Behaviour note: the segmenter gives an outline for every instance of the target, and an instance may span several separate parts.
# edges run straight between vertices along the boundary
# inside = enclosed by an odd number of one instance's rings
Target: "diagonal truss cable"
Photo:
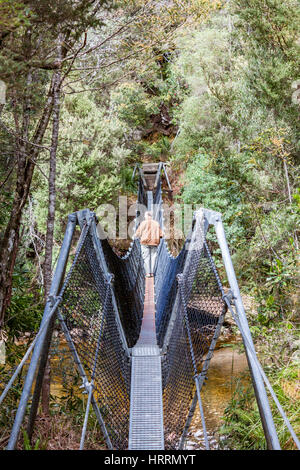
[[[224,298],[232,315],[232,316],[238,327],[242,335],[244,343],[246,344],[251,355],[253,360],[255,361],[261,375],[275,403],[279,412],[281,415],[295,443],[298,449],[300,450],[300,442],[296,434],[281,405],[262,367],[256,356],[256,355],[246,336],[243,328],[238,318],[234,312],[230,303],[230,302],[225,294]]]

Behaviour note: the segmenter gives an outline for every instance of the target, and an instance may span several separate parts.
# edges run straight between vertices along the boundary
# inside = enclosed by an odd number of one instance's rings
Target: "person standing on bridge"
[[[152,219],[152,212],[148,211],[145,214],[145,219],[140,225],[137,230],[135,234],[136,238],[139,238],[141,243],[142,253],[147,278],[153,276],[153,272],[156,258],[157,254],[157,248],[160,242],[160,238],[163,237],[163,233],[158,222]]]

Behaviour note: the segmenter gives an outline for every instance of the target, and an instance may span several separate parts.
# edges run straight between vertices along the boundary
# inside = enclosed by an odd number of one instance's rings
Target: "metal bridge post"
[[[235,307],[241,324],[245,333],[248,342],[253,350],[254,352],[254,346],[244,308],[234,269],[232,262],[220,213],[204,210],[205,215],[208,216],[208,221],[214,225],[219,245],[221,249],[222,256],[228,279],[234,298]],[[270,407],[262,376],[261,375],[256,363],[251,354],[249,354],[248,347],[244,342],[245,349],[250,372],[252,376],[255,394],[261,418],[268,449],[280,450],[280,445],[276,431]]]
[[[33,383],[38,362],[41,356],[45,344],[48,339],[48,333],[51,328],[52,320],[48,326],[43,332],[36,343],[28,370],[18,408],[8,444],[7,446],[7,450],[14,450],[17,442],[20,430],[25,414],[28,401],[30,396]],[[55,273],[52,282],[49,294],[49,298],[46,304],[41,324],[42,327],[47,320],[52,309],[52,302],[51,298],[55,297],[58,293],[63,278],[73,236],[77,219],[76,214],[70,214],[68,220],[68,222],[63,242],[61,248]]]

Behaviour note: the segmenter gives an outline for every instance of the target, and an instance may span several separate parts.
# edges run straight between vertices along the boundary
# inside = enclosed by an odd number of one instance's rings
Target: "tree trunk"
[[[55,214],[56,192],[56,156],[58,144],[59,130],[60,108],[61,82],[61,70],[59,69],[54,75],[53,113],[52,135],[49,168],[49,195],[48,210],[47,225],[45,249],[45,257],[43,270],[44,274],[44,292],[45,300],[46,302],[50,290],[52,277],[52,259],[54,235]],[[50,357],[48,356],[42,388],[42,396],[41,401],[43,414],[49,415],[50,381],[51,383],[51,370]],[[59,45],[59,58],[61,61],[61,45]]]
[[[44,274],[44,290],[45,300],[46,300],[50,289],[52,276],[52,262],[53,242],[54,232],[55,214],[56,192],[56,156],[58,143],[60,108],[60,87],[61,75],[60,71],[55,73],[55,75],[53,109],[53,116],[52,137],[50,154],[49,173],[49,189],[48,210],[47,225],[45,249]]]
[[[29,114],[29,108],[24,108],[25,114],[23,118],[23,131],[20,139],[17,138],[17,157],[18,159],[16,188],[10,217],[1,243],[0,264],[0,329],[3,325],[6,310],[10,303],[12,286],[12,276],[19,244],[19,230],[24,207],[26,203],[29,193],[35,165],[35,160],[38,156],[40,148],[35,146],[41,144],[51,115],[53,103],[53,80],[52,80],[47,100],[41,117],[35,131],[31,144],[25,144],[24,140],[27,140],[27,135]]]

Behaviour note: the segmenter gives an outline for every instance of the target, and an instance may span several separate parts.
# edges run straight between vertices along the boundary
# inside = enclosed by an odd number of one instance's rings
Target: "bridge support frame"
[[[21,425],[23,421],[35,376],[38,363],[40,362],[39,370],[30,419],[30,423],[34,422],[37,408],[36,403],[38,404],[45,367],[45,362],[43,359],[47,353],[48,349],[48,345],[51,339],[51,334],[53,318],[43,332],[36,343],[26,377],[21,397],[9,441],[7,446],[7,450],[14,450],[18,439]],[[68,222],[62,246],[60,252],[55,273],[53,277],[48,299],[45,308],[41,324],[41,328],[47,321],[52,309],[52,299],[56,297],[60,289],[64,276],[71,245],[77,221],[76,214],[70,214],[68,220]]]
[[[87,209],[69,215],[67,227],[52,282],[48,298],[45,307],[41,325],[43,329],[36,342],[33,351],[16,415],[7,448],[7,450],[14,450],[16,446],[30,396],[33,384],[36,376],[33,396],[27,428],[28,435],[31,436],[38,408],[43,379],[53,331],[53,327],[60,301],[58,301],[60,293],[63,288],[63,283],[65,279],[65,273],[75,229],[78,223],[82,229],[81,236],[83,233],[83,228],[87,223],[93,232],[93,239],[96,255],[105,271],[105,276],[108,282],[108,288],[111,292],[113,306],[115,311],[116,319],[123,347],[129,361],[131,356],[123,330],[111,282],[111,275],[108,270],[97,234],[96,219],[94,213]],[[61,314],[58,311],[58,316],[70,347],[75,362],[83,379],[84,383],[87,383],[87,378],[77,355],[74,355],[74,346],[70,340],[67,329],[64,324]],[[96,401],[92,393],[91,402],[108,446],[111,450],[112,446],[106,428]],[[77,246],[77,251],[80,244],[80,239]],[[52,310],[55,305],[55,312]]]
[[[273,419],[263,379],[256,362],[256,357],[252,357],[255,350],[244,307],[230,254],[223,224],[221,214],[217,212],[205,209],[200,209],[203,213],[208,225],[214,225],[218,243],[220,247],[225,268],[228,280],[233,296],[233,301],[239,320],[244,332],[248,344],[244,343],[245,350],[249,368],[252,378],[256,400],[258,405],[260,415],[268,449],[273,450],[281,450],[280,445]],[[253,351],[251,355],[248,343]]]

